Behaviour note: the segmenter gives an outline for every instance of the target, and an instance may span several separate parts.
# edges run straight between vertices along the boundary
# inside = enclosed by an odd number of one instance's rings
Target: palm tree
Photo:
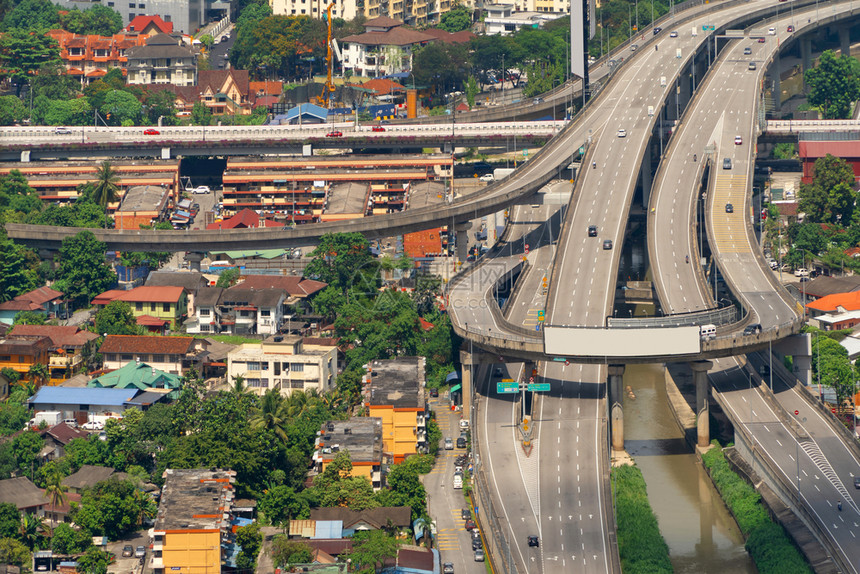
[[[40,538],[40,531],[44,531],[44,526],[43,519],[33,514],[22,514],[19,526],[19,540],[23,543],[31,550],[33,550]]]
[[[236,394],[242,394],[247,393],[249,389],[245,383],[245,378],[241,375],[233,375],[233,385],[231,390]]]
[[[288,418],[293,419],[298,417],[304,413],[311,405],[309,399],[311,398],[309,394],[299,390],[291,393],[287,398],[285,404],[285,408]]]
[[[104,160],[101,164],[96,173],[96,180],[93,188],[91,197],[93,201],[104,209],[106,209],[109,203],[116,202],[119,198],[118,194],[119,186],[119,177],[117,172],[113,168],[109,160]]]
[[[49,373],[47,368],[44,364],[40,363],[35,363],[29,367],[28,374],[32,382],[38,384],[36,385],[43,384],[48,379]]]
[[[67,501],[66,492],[67,488],[63,483],[64,475],[58,470],[54,470],[47,478],[45,488],[45,495],[50,502],[52,514],[51,517],[51,537],[53,537],[54,521],[56,514],[56,510],[58,506],[64,506]]]
[[[251,425],[254,430],[272,430],[281,440],[285,445],[288,439],[285,429],[287,424],[286,411],[283,397],[277,389],[269,389],[262,397],[260,408],[250,421]]]

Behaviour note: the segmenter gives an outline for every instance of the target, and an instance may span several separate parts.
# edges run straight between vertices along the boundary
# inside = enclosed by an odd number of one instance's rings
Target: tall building
[[[172,23],[174,32],[185,34],[193,34],[207,22],[223,18],[229,14],[229,2],[216,0],[137,0],[133,1],[113,0],[56,0],[55,3],[68,10],[76,9],[85,10],[94,5],[104,5],[117,11],[123,17],[123,24],[127,26],[137,17],[141,15],[158,15],[165,23]]]
[[[231,524],[234,494],[235,471],[207,469],[167,469],[164,474],[165,481],[153,532],[154,539],[152,557],[149,566],[154,574],[177,572],[184,574],[210,574],[222,572],[222,543],[227,550],[234,542]]]

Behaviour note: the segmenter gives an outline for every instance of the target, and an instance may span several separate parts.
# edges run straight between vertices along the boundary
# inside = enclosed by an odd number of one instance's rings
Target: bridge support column
[[[803,385],[808,386],[811,384],[811,368],[813,357],[811,338],[810,333],[793,335],[782,340],[773,346],[773,350],[783,356],[788,355],[792,356],[793,373],[800,381]]]
[[[185,256],[186,261],[188,261],[189,265],[189,269],[193,271],[201,271],[201,262],[204,256],[204,253],[192,252],[188,252]]]
[[[689,363],[693,373],[693,378],[696,390],[697,443],[697,446],[701,448],[707,448],[710,442],[709,427],[709,384],[707,373],[713,365],[713,361],[698,361]]]
[[[467,221],[455,224],[456,238],[457,259],[461,262],[465,262],[468,255],[468,231],[471,227],[471,222]]]
[[[646,211],[649,204],[652,184],[651,161],[651,150],[649,147],[649,152],[642,161],[640,174],[641,178],[643,208],[644,207]]]
[[[795,375],[801,382],[804,386],[808,386],[812,383],[811,379],[812,355],[793,355],[793,371]]]
[[[476,366],[475,355],[464,348],[460,352],[460,359],[462,370],[461,377],[462,395],[462,417],[469,420],[471,417],[472,395],[473,397],[472,388],[473,384],[472,377],[472,369]],[[469,422],[474,425],[474,420]],[[464,347],[468,347],[464,341]]]
[[[776,65],[776,72],[772,76],[773,80],[772,89],[772,98],[774,111],[779,111],[781,108],[781,81],[779,71],[779,53],[777,50],[777,55],[775,59]]]
[[[609,373],[609,390],[611,427],[611,437],[612,449],[615,451],[624,451],[623,404],[623,376],[626,365],[609,365],[608,369]]]
[[[850,28],[846,26],[838,28],[838,33],[840,46],[840,50],[842,55],[850,55]]]
[[[800,41],[800,45],[802,69],[804,73],[812,67],[811,58],[811,38],[802,38]],[[804,92],[808,91],[808,87],[804,79],[803,88]]]

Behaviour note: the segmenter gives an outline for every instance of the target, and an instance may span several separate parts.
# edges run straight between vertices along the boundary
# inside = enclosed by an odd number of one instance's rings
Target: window
[[[88,411],[90,407],[90,405],[86,404],[88,405],[81,404],[83,405],[80,405],[78,410],[83,411]]]
[[[3,355],[1,356],[0,357],[0,361],[5,362],[11,362],[11,356],[9,355]]]
[[[268,309],[265,309],[261,310],[261,316],[264,317],[270,317],[271,315],[271,311]]]
[[[129,13],[129,19],[132,20],[135,18],[135,14],[133,13]]]
[[[171,311],[171,304],[169,303],[164,303],[163,306],[163,312],[168,313]]]
[[[261,379],[257,378],[247,378],[249,379],[245,379],[245,383],[246,383],[248,387],[254,387],[258,388],[263,386],[262,381]]]
[[[250,371],[260,371],[260,362],[253,362],[249,361],[247,364],[247,370]]]
[[[165,355],[159,354],[153,354],[152,357],[152,361],[155,362],[164,362],[165,360]]]
[[[305,365],[300,363],[296,363],[291,365],[291,369],[295,372],[302,372],[304,371],[304,367]]]
[[[303,388],[304,386],[304,381],[302,380],[291,380],[290,383],[290,387],[293,388]]]
[[[150,302],[150,311],[155,312],[156,310],[156,303],[152,302],[151,304]]]
[[[166,22],[171,22],[172,20],[172,16],[168,14],[166,14],[163,16],[163,20]]]
[[[129,361],[133,360],[133,356],[130,354],[122,354],[121,356],[121,360],[124,361]]]
[[[138,4],[138,8],[141,9],[145,9],[145,4]]]
[[[135,310],[139,312],[142,312],[143,310],[143,303],[141,302],[136,302],[135,305]]]
[[[201,325],[200,328],[200,332],[209,332],[210,330],[210,325],[206,324],[207,325]]]
[[[199,314],[202,316],[210,316],[210,309],[206,308],[200,308],[199,310]]]
[[[114,7],[114,2],[110,1],[107,3],[108,7]]]
[[[269,371],[269,363],[267,362],[262,362],[261,366],[261,370],[264,371]]]
[[[136,5],[135,3],[129,3],[129,8],[134,9]]]

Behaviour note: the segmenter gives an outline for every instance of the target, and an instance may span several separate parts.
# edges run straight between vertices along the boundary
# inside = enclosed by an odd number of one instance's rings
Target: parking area
[[[113,553],[116,558],[115,562],[109,565],[108,572],[115,574],[142,574],[147,571],[146,564],[151,557],[149,537],[147,531],[139,531],[119,541],[108,543],[107,548],[109,552]],[[123,556],[123,551],[126,546],[131,546],[132,556]],[[144,563],[142,564],[139,555],[139,547],[143,547],[144,555]]]

